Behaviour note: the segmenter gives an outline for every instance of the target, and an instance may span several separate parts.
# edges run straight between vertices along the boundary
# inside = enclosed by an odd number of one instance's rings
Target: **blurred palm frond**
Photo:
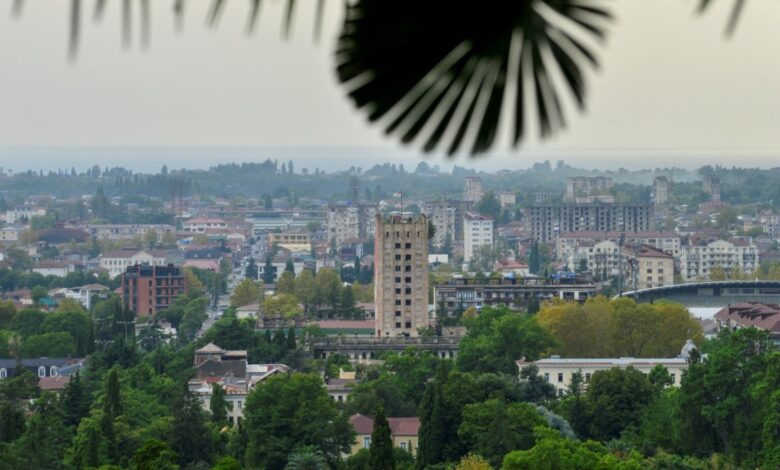
[[[357,107],[365,110],[370,121],[384,120],[386,133],[397,134],[406,144],[427,133],[422,149],[428,152],[446,143],[448,154],[457,153],[468,139],[472,155],[487,152],[493,145],[509,89],[515,91],[513,141],[516,147],[525,136],[525,112],[532,98],[541,135],[547,137],[565,126],[565,120],[555,77],[560,76],[580,109],[584,106],[585,93],[584,66],[597,66],[596,55],[587,41],[604,39],[611,15],[603,0],[492,0],[476,6],[464,0],[394,0],[358,0],[348,7],[336,54],[338,76]],[[526,86],[533,91],[529,97]]]
[[[725,34],[730,37],[735,32],[740,16],[745,5],[745,0],[734,0],[734,3],[730,17],[726,27]],[[699,4],[698,11],[701,14],[705,13],[709,7],[713,4],[713,0],[700,0]]]

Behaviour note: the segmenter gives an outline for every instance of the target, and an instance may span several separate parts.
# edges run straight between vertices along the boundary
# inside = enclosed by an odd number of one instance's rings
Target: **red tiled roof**
[[[53,377],[49,376],[50,377],[40,377],[38,384],[39,388],[43,391],[59,391],[64,390],[66,386],[70,381],[70,376],[57,376]]]
[[[741,302],[721,309],[715,316],[716,319],[723,322],[733,322],[743,327],[755,326],[757,328],[774,333],[780,333],[780,305],[755,302]]]
[[[387,418],[391,431],[391,436],[418,436],[420,425],[420,421],[418,417],[392,417]],[[370,434],[373,432],[374,422],[373,418],[360,414],[356,414],[349,418],[350,422],[353,426],[357,434]]]

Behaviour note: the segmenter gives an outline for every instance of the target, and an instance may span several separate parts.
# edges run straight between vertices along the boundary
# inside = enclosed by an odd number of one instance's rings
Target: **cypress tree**
[[[83,417],[89,414],[89,399],[80,378],[80,373],[77,371],[67,385],[63,393],[60,401],[64,416],[64,424],[67,426],[77,426]]]
[[[210,409],[212,416],[212,421],[219,426],[223,426],[227,421],[227,411],[229,406],[225,398],[225,393],[223,388],[219,384],[215,383],[212,386],[212,395],[210,399]]]
[[[442,382],[438,378],[426,384],[425,391],[420,406],[419,414],[421,423],[417,459],[417,469],[422,470],[429,466],[443,461],[445,425],[442,407]],[[436,375],[441,376],[441,372]]]
[[[380,407],[376,414],[374,421],[374,427],[371,438],[371,445],[369,449],[369,455],[367,468],[370,470],[395,470],[395,465],[393,451],[393,446],[390,427],[385,415],[384,408]]]
[[[264,284],[273,284],[275,277],[273,272],[273,268],[272,259],[271,255],[269,254],[266,259],[266,260],[262,277]]]
[[[104,405],[104,411],[112,420],[119,416],[123,413],[123,409],[121,401],[120,387],[117,370],[114,368],[109,373],[105,400]]]
[[[297,347],[295,333],[295,329],[291,326],[288,331],[287,337],[286,340],[286,346],[288,350],[293,351],[298,348]]]
[[[294,264],[292,260],[292,259],[288,258],[285,265],[285,271],[292,273],[294,276],[295,272]]]

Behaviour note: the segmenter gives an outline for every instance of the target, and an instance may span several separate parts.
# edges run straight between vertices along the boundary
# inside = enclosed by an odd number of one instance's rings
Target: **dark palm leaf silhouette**
[[[542,137],[553,133],[565,125],[559,94],[552,75],[558,71],[581,108],[585,99],[584,64],[597,65],[595,52],[581,37],[604,38],[607,24],[611,17],[602,0],[490,0],[477,4],[463,0],[393,0],[358,0],[348,8],[337,52],[338,74],[358,108],[366,109],[370,121],[387,120],[386,132],[400,134],[403,143],[415,140],[429,127],[423,148],[429,152],[445,141],[450,154],[460,150],[469,133],[473,134],[471,152],[475,154],[487,151],[494,142],[508,85],[517,90],[514,105],[514,144],[518,146],[527,131],[523,112],[530,101],[525,89],[530,87]]]
[[[745,4],[745,0],[734,0],[734,6],[733,6],[729,21],[726,28],[726,35],[732,35],[736,29],[737,24],[742,11]],[[700,13],[704,13],[709,7],[713,2],[712,0],[700,0],[698,9]]]

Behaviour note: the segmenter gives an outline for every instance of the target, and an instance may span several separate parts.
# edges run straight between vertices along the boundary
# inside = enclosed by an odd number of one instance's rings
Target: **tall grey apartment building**
[[[653,206],[648,204],[603,204],[597,203],[589,204],[562,204],[536,205],[527,208],[527,219],[530,226],[532,237],[538,241],[545,242],[554,240],[557,234],[567,232],[602,231],[637,232],[651,230],[653,222]]]

